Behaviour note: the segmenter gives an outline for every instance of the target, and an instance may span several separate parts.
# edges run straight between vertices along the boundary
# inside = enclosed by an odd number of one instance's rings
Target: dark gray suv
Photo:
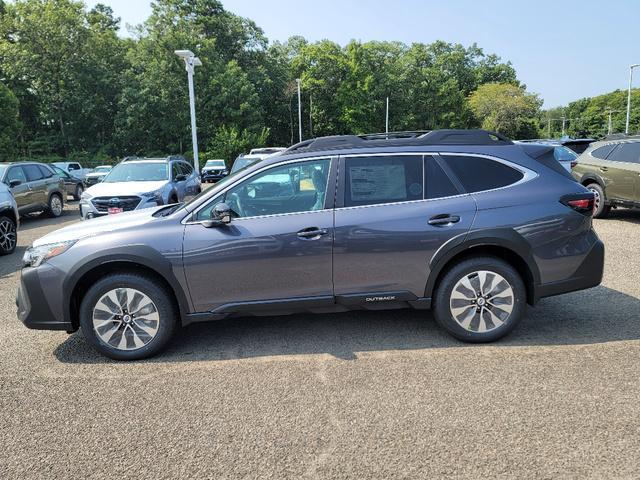
[[[472,342],[493,341],[511,331],[524,314],[527,303],[534,305],[540,298],[599,285],[603,271],[604,247],[592,229],[593,195],[549,156],[533,157],[507,139],[487,131],[441,130],[426,133],[328,137],[309,140],[231,175],[186,204],[158,207],[69,226],[39,239],[25,255],[17,301],[19,318],[30,328],[74,331],[81,328],[88,341],[104,354],[115,359],[138,359],[152,355],[164,348],[179,326],[237,316],[400,308],[433,309],[436,321],[456,338]]]

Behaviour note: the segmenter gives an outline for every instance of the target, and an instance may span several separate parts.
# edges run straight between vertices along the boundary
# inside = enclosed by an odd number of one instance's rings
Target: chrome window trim
[[[309,161],[326,160],[330,160],[329,173],[331,170],[331,162],[336,161],[337,157],[330,155],[324,155],[320,156],[308,157],[289,160],[282,162],[270,164],[263,167],[247,176],[243,176],[239,178],[231,184],[226,186],[224,189],[205,201],[197,209],[190,213],[181,220],[181,223],[185,225],[196,225],[201,224],[207,220],[198,220],[190,221],[189,218],[195,218],[200,211],[205,208],[222,195],[226,194],[228,190],[264,171],[293,163],[301,163]],[[320,212],[328,209],[324,209],[299,212],[295,212],[236,218],[234,222],[240,221],[242,219],[250,219],[282,216],[286,215],[290,215]],[[327,182],[329,181],[331,175],[328,175]],[[325,195],[328,193],[325,189]]]

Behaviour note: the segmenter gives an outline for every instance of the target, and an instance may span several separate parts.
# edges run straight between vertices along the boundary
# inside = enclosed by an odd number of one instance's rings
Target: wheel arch
[[[598,175],[594,173],[586,173],[581,177],[580,182],[583,186],[585,186],[591,183],[595,183],[599,184],[602,189],[605,190],[605,183],[603,179]]]
[[[430,273],[425,290],[425,297],[432,298],[436,288],[443,275],[452,265],[468,258],[482,256],[494,256],[505,260],[517,270],[524,282],[527,294],[527,303],[534,305],[537,300],[536,286],[540,284],[540,272],[530,252],[530,247],[522,237],[513,230],[507,231],[484,231],[474,232],[456,244],[449,247],[446,252],[440,251],[436,253],[429,264]]]
[[[188,298],[179,281],[173,274],[170,263],[157,252],[151,253],[149,247],[140,246],[144,251],[144,256],[135,251],[137,246],[129,246],[126,253],[120,251],[110,252],[90,259],[71,273],[63,286],[66,300],[64,307],[66,311],[64,316],[70,320],[76,330],[79,325],[79,307],[83,297],[96,280],[108,274],[130,272],[141,273],[157,279],[170,293],[181,319],[183,319],[189,311],[189,305]]]

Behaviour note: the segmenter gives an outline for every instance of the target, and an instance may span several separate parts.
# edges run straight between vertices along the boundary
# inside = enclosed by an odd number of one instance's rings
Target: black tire
[[[84,336],[93,347],[105,356],[117,360],[137,360],[147,358],[157,354],[165,348],[174,336],[178,324],[176,308],[172,300],[172,293],[156,279],[146,275],[134,273],[110,274],[97,282],[88,290],[82,300],[79,314],[80,326]],[[143,347],[128,350],[120,349],[104,341],[99,335],[94,327],[94,310],[103,296],[116,289],[133,289],[145,295],[153,302],[158,318],[156,326],[157,332]],[[128,329],[121,320],[120,325],[113,335],[120,333],[120,340]],[[106,327],[115,329],[117,324],[115,319],[112,325]],[[104,309],[104,303],[99,305]],[[119,338],[114,338],[116,344]],[[132,325],[131,331],[135,330]]]
[[[604,190],[598,183],[590,183],[585,186],[596,196],[596,208],[594,212],[594,218],[606,218],[609,214],[611,209],[611,205],[606,205],[606,198]]]
[[[524,315],[526,307],[526,289],[521,277],[511,265],[500,258],[487,256],[469,258],[453,265],[446,271],[436,287],[434,298],[433,310],[436,321],[455,338],[467,342],[477,343],[490,342],[498,339],[509,333],[518,323]],[[483,271],[494,273],[493,278],[486,275],[484,287],[489,289],[494,294],[504,285],[495,274],[501,276],[508,284],[512,293],[510,305],[512,309],[509,314],[494,325],[491,320],[496,312],[499,317],[504,315],[504,311],[486,300],[482,300],[482,304],[492,306],[481,310],[480,300],[462,300],[452,299],[453,289],[476,272]],[[458,320],[473,317],[467,329],[463,327]],[[505,309],[509,307],[506,297],[500,300]],[[485,328],[491,327],[486,331],[479,331],[481,322]],[[454,308],[459,309],[456,320],[453,312]],[[469,302],[470,307],[458,306],[453,305],[465,305],[465,301]],[[476,283],[474,279],[481,277],[477,276],[471,279],[471,284]],[[491,299],[497,304],[497,295]],[[459,295],[459,289],[455,295]]]
[[[10,217],[3,215],[0,218],[0,255],[7,255],[14,252],[17,244],[17,229],[16,222]]]
[[[81,196],[84,191],[84,189],[82,185],[77,185],[73,196],[74,200],[79,201],[81,198]]]
[[[57,193],[53,193],[50,197],[48,202],[47,215],[53,218],[56,218],[61,216],[63,212],[64,204],[62,196]],[[56,201],[59,201],[59,207],[56,203]]]

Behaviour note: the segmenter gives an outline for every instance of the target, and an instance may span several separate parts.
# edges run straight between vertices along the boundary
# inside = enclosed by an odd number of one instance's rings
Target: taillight
[[[593,215],[595,207],[595,198],[594,194],[590,193],[586,193],[582,194],[568,195],[561,198],[561,203],[582,214],[589,216]]]

